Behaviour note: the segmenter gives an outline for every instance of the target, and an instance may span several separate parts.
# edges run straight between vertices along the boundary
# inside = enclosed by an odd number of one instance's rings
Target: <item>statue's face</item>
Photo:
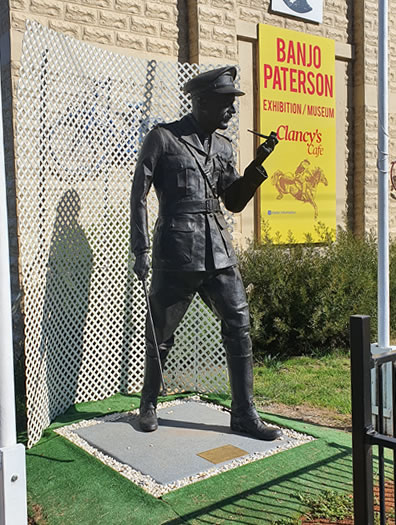
[[[206,128],[211,131],[218,129],[226,130],[230,120],[236,112],[234,105],[235,101],[235,97],[232,93],[228,95],[212,94],[201,100],[200,109],[200,115],[202,123],[204,123]]]

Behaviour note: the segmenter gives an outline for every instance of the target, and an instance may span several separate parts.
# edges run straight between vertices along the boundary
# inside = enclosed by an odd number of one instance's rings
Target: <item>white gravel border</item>
[[[107,415],[100,417],[82,421],[56,429],[55,432],[73,443],[140,487],[152,496],[158,498],[172,491],[218,474],[252,462],[301,445],[314,440],[312,436],[300,433],[290,429],[282,428],[283,435],[294,441],[281,443],[275,448],[265,452],[257,452],[234,460],[220,467],[214,467],[191,476],[186,477],[168,484],[161,484],[151,477],[142,473],[104,453],[92,446],[75,432],[78,429],[91,426],[105,422],[114,421],[126,417],[137,418],[139,410],[135,410]],[[202,401],[198,395],[192,397],[179,399],[169,402],[159,403],[157,409],[166,408],[189,402],[198,402],[214,409],[229,413],[229,410],[219,405]],[[272,424],[271,426],[281,428]]]

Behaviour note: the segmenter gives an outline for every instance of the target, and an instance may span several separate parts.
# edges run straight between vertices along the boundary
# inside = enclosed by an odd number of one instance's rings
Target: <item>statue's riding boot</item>
[[[155,431],[158,427],[158,423],[156,411],[157,403],[157,399],[160,392],[161,384],[161,375],[157,356],[156,358],[146,353],[144,379],[144,383],[142,391],[139,412],[139,422],[141,430],[147,432]],[[162,370],[169,350],[160,348],[161,364]]]
[[[252,355],[229,355],[228,353],[227,358],[232,397],[231,412],[231,430],[238,432],[245,433],[257,439],[269,441],[275,440],[281,437],[282,433],[279,429],[264,424],[256,410],[253,400],[253,364]]]

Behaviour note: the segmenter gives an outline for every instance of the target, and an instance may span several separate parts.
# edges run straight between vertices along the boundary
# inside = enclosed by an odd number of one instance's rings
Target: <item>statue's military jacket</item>
[[[149,251],[150,247],[148,226],[147,197],[150,187],[154,186],[159,204],[158,217],[155,224],[153,237],[152,262],[153,269],[162,270],[201,271],[226,268],[237,263],[236,258],[227,224],[219,205],[218,197],[222,199],[226,208],[233,212],[241,211],[267,176],[264,169],[251,164],[241,177],[235,168],[231,141],[215,131],[211,137],[210,150],[206,152],[199,138],[197,125],[193,115],[188,115],[180,120],[169,124],[160,124],[149,132],[144,141],[137,162],[131,193],[131,247],[135,256]]]

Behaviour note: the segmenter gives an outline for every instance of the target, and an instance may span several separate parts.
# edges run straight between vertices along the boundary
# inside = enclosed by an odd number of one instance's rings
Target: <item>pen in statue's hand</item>
[[[261,165],[264,161],[272,152],[279,141],[278,140],[276,132],[272,131],[269,136],[261,134],[251,130],[247,130],[254,134],[267,139],[265,142],[258,147],[256,152],[256,156],[253,162],[257,165]]]

